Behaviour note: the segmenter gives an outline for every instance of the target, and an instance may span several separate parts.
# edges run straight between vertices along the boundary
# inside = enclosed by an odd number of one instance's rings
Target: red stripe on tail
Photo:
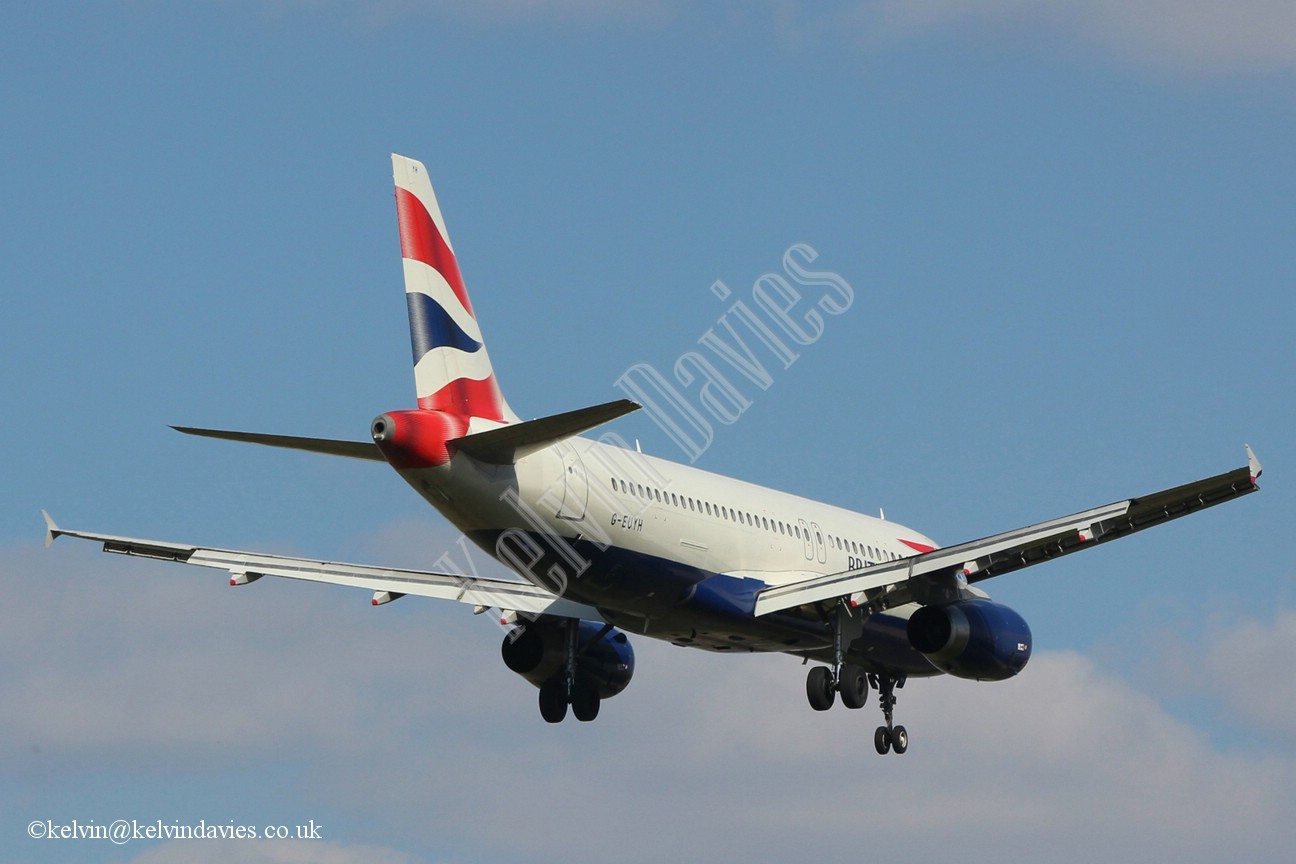
[[[419,408],[429,410],[436,410],[469,417],[478,417],[507,423],[503,408],[503,398],[494,376],[479,380],[464,378],[457,379],[431,395],[418,399]]]
[[[469,315],[473,313],[456,258],[437,228],[427,209],[415,195],[407,190],[397,187],[396,196],[402,256],[425,263],[437,270],[446,280]]]

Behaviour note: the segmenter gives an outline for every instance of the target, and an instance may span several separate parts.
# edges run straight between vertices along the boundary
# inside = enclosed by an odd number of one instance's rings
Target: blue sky
[[[1292,290],[1296,277],[1296,13],[1267,2],[888,2],[693,4],[674,2],[134,2],[7,8],[0,31],[4,315],[5,480],[1,499],[0,856],[12,861],[564,861],[798,857],[1001,858],[1006,850],[1051,861],[1287,859],[1296,799],[1296,573],[1284,551],[1293,507]],[[428,164],[505,394],[522,416],[539,416],[619,397],[614,381],[635,362],[664,372],[798,242],[852,286],[856,301],[765,390],[740,381],[751,404],[696,460],[704,468],[899,520],[948,544],[1236,468],[1249,441],[1267,466],[1261,494],[1098,550],[997,580],[987,587],[1031,621],[1037,654],[1020,678],[1001,684],[919,681],[902,691],[899,712],[913,739],[904,760],[871,754],[876,708],[817,716],[804,704],[802,668],[786,657],[722,658],[639,641],[636,681],[591,724],[540,724],[533,689],[498,662],[498,630],[458,609],[411,601],[374,610],[354,591],[263,582],[232,592],[217,575],[112,558],[70,542],[41,550],[40,507],[70,527],[341,559],[424,566],[454,547],[455,533],[383,467],[183,438],[168,423],[362,439],[374,414],[413,404],[388,154],[395,150]],[[43,842],[25,836],[28,821],[107,821],[324,824],[323,840],[297,844]],[[643,412],[613,427],[658,456],[683,456]]]

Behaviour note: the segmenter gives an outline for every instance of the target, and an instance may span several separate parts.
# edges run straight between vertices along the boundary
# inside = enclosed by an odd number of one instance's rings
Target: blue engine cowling
[[[632,677],[634,668],[634,652],[626,634],[614,628],[599,638],[604,625],[582,620],[579,624],[577,676],[581,681],[595,685],[600,699],[610,698],[625,689]],[[502,657],[508,668],[538,687],[563,672],[567,631],[565,622],[545,618],[518,626],[505,637],[501,647]]]
[[[909,643],[942,671],[960,678],[979,680],[1002,680],[1016,676],[1028,662],[1031,651],[1031,631],[1022,617],[1008,607],[988,600],[974,599],[947,604],[920,607],[909,619],[907,630]]]

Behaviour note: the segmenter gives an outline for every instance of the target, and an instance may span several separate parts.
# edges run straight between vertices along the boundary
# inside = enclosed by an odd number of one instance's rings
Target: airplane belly
[[[684,646],[723,652],[783,652],[831,661],[831,634],[822,622],[789,613],[754,616],[755,595],[767,585],[759,580],[718,574],[666,558],[613,546],[600,546],[580,537],[570,538],[549,534],[494,529],[469,532],[470,539],[487,550],[496,550],[496,557],[524,578],[568,599],[598,608],[607,621],[624,630]],[[928,661],[908,644],[904,618],[884,614],[871,617],[865,624],[862,637],[849,647],[850,658],[872,671],[892,670],[915,676],[940,674]],[[497,553],[514,545],[514,556]]]

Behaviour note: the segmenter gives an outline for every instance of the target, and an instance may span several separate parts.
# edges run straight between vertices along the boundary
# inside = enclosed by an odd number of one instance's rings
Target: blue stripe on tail
[[[439,347],[451,347],[471,353],[482,348],[482,344],[465,333],[439,304],[429,296],[421,293],[411,292],[406,295],[408,308],[413,359],[415,364],[432,349]]]

